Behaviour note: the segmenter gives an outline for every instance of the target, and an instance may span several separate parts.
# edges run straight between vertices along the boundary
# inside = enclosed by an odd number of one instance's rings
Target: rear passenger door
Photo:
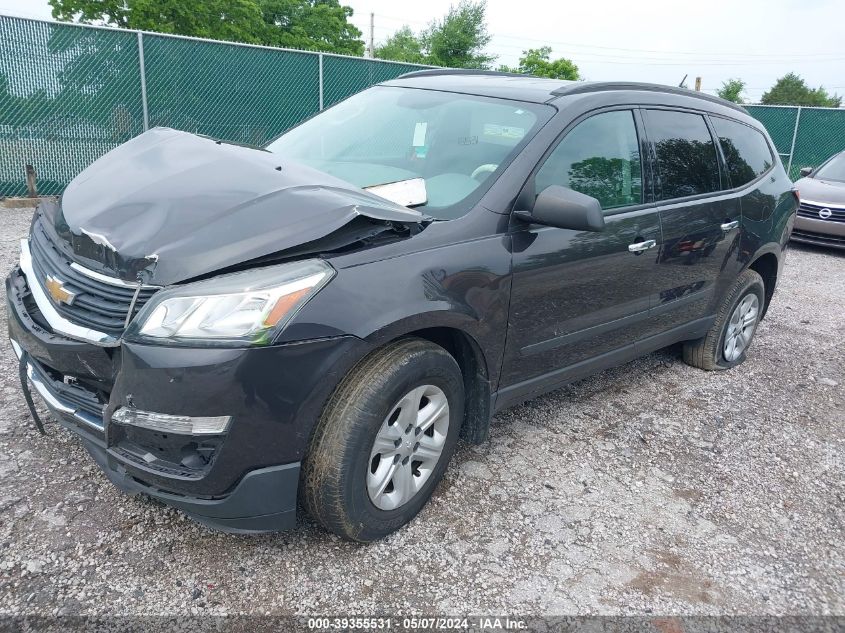
[[[659,330],[664,331],[710,315],[714,298],[722,294],[724,284],[733,279],[737,271],[741,213],[740,201],[736,194],[722,191],[731,188],[721,167],[721,156],[712,135],[708,119],[700,112],[651,108],[643,111],[655,180],[655,191],[662,231],[663,241],[658,259],[656,296],[652,310],[653,319]]]

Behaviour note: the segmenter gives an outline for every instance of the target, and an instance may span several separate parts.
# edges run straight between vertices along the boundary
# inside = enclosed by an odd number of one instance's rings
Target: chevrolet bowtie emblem
[[[72,304],[76,296],[76,294],[66,289],[62,280],[49,274],[45,280],[45,285],[47,291],[56,303],[63,303],[68,305]]]

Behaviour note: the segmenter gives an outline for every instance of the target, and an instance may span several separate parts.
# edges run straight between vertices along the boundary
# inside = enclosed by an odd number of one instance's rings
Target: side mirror
[[[813,168],[811,167],[802,167],[799,172],[800,177],[808,177],[813,172]]]
[[[517,212],[517,216],[526,221],[554,227],[579,231],[603,231],[605,224],[601,206],[598,200],[592,197],[558,185],[552,185],[543,190],[537,197],[533,208],[530,212]]]

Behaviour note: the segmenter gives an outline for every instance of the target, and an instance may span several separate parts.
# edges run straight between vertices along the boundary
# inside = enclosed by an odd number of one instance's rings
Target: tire
[[[765,287],[762,277],[755,271],[749,269],[741,273],[727,294],[720,307],[715,321],[705,337],[696,341],[685,342],[683,349],[683,360],[690,365],[707,371],[728,369],[742,363],[750,346],[764,310],[765,302]],[[738,321],[732,322],[732,318],[736,319],[738,315],[747,317],[749,323],[739,328],[742,333],[738,338],[731,336]],[[750,310],[742,314],[742,308],[748,308],[756,306],[753,322],[750,322]],[[731,340],[743,342],[742,349],[736,348],[730,349]],[[726,350],[726,338],[728,343]]]
[[[464,414],[464,393],[462,373],[454,358],[442,348],[422,339],[408,337],[370,354],[345,377],[328,402],[318,423],[303,464],[300,492],[306,511],[324,528],[346,539],[359,542],[370,542],[384,537],[412,520],[427,502],[446,469],[457,443]],[[420,430],[426,423],[431,425],[424,431]],[[446,401],[448,412],[441,405]]]

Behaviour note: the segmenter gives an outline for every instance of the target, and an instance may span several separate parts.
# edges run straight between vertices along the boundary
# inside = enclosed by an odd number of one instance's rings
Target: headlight
[[[242,344],[268,344],[272,339],[272,335],[286,324],[306,302],[318,292],[335,274],[334,268],[322,260],[308,260],[235,273],[161,291],[153,296],[134,320],[127,332],[128,337],[190,342],[201,340]]]

